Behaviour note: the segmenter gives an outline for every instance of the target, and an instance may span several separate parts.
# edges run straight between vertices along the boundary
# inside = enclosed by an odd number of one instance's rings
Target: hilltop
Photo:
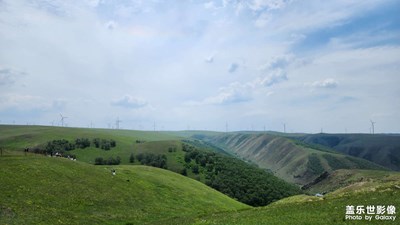
[[[199,215],[223,211],[245,209],[249,207],[214,190],[199,182],[169,171],[151,167],[141,166],[96,166],[66,159],[36,155],[32,156],[14,156],[0,157],[0,214],[0,224],[141,224],[176,217]],[[111,168],[116,170],[116,175],[112,177]]]

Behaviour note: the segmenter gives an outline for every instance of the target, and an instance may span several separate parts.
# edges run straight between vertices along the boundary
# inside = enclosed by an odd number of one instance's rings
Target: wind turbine
[[[122,122],[119,118],[119,116],[116,121],[116,129],[119,129],[119,124]]]
[[[286,123],[283,123],[284,133],[286,133]]]
[[[63,128],[64,124],[64,119],[69,118],[65,116],[64,117],[61,113],[60,115],[61,119],[61,125]]]
[[[375,122],[371,120],[370,119],[372,131],[372,134],[374,134],[374,126],[376,122]]]

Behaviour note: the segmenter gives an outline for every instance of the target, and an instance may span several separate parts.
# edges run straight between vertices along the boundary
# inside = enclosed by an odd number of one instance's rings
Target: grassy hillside
[[[136,224],[140,224],[178,217],[198,215],[230,210],[244,209],[248,207],[196,181],[168,171],[156,168],[140,166],[112,166],[116,171],[116,176],[112,176],[110,171],[111,167],[103,166],[95,166],[62,158],[54,158],[35,155],[33,156],[7,156],[0,157],[0,224]]]
[[[361,170],[355,169],[351,170],[341,169],[333,172],[327,178],[320,181],[308,188],[306,191],[310,193],[329,193],[344,187],[350,186],[354,184],[362,182],[364,183],[366,182],[371,184],[369,185],[376,185],[381,183],[385,183],[397,180],[400,180],[400,175],[398,172],[390,171],[368,170]]]
[[[225,224],[248,225],[273,225],[277,224],[286,225],[298,224],[300,225],[319,224],[324,225],[375,224],[379,225],[384,224],[390,225],[399,224],[399,214],[398,209],[400,205],[400,173],[395,173],[390,175],[390,179],[378,181],[363,181],[354,183],[351,185],[326,195],[322,198],[312,196],[300,195],[287,198],[262,208],[253,209],[231,212],[217,213],[200,217],[180,218],[163,221],[164,225],[173,224]],[[369,205],[374,206],[396,206],[396,213],[392,215],[385,213],[381,215],[388,216],[396,216],[395,221],[391,220],[378,220],[374,217],[379,214],[371,214],[372,218],[371,221],[364,220],[364,216],[369,214],[363,214],[361,221],[346,219],[346,205],[361,206],[365,208]]]
[[[206,138],[206,140],[245,160],[251,161],[261,167],[269,170],[279,177],[289,182],[304,185],[311,182],[326,171],[331,172],[338,169],[386,169],[368,161],[338,153],[326,148],[313,148],[312,146],[284,137],[266,134],[231,133]]]
[[[75,155],[78,161],[94,164],[149,165],[166,169],[179,173],[199,181],[241,202],[254,206],[262,206],[286,197],[300,193],[299,188],[284,181],[261,169],[243,162],[227,154],[223,150],[199,141],[181,140],[179,136],[181,132],[152,132],[117,130],[102,130],[79,128],[41,127],[19,126],[4,126],[0,128],[6,134],[0,137],[0,146],[4,146],[8,154],[23,154],[23,148],[30,147],[29,155],[33,152],[45,153],[49,155],[61,152],[65,155]],[[116,146],[109,149],[96,148],[95,139],[108,141],[115,140]],[[77,147],[84,143],[84,148]],[[77,142],[77,138],[82,141]]]
[[[305,142],[329,147],[339,152],[365,159],[391,169],[394,170],[400,171],[400,135],[374,134],[375,135],[367,134],[316,134],[312,135],[305,135],[296,138]]]
[[[117,145],[114,152],[130,150],[134,147],[136,140],[140,140],[145,142],[150,141],[173,140],[179,140],[180,137],[168,133],[144,131],[121,130],[99,129],[77,128],[56,127],[40,126],[24,126],[0,125],[0,146],[10,152],[16,153],[23,152],[23,149],[28,147],[33,148],[33,147],[43,145],[52,140],[65,139],[69,141],[73,141],[78,138],[87,138],[91,139],[96,138],[114,139],[117,143]],[[108,153],[104,151],[98,151],[98,153],[107,155]],[[90,150],[96,150],[93,146]]]

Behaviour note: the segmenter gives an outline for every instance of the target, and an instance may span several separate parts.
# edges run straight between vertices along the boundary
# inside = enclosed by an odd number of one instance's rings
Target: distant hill
[[[301,137],[297,137],[298,139],[307,143],[325,146],[334,149],[339,152],[365,159],[393,170],[400,171],[400,135],[378,134],[370,135],[372,134],[316,134],[312,135],[305,135]]]
[[[338,169],[371,169],[386,170],[383,167],[365,160],[338,153],[328,148],[319,147],[315,149],[313,146],[281,136],[266,134],[253,134],[237,132],[238,133],[230,133],[207,137],[203,139],[243,159],[256,164],[261,167],[269,170],[279,177],[289,182],[304,185],[311,182],[326,171],[331,172]]]
[[[141,166],[96,166],[63,158],[54,158],[37,155],[31,156],[0,156],[0,224],[143,224],[177,217],[194,216],[223,211],[245,209],[249,207],[230,198],[214,190],[199,182],[169,171],[151,167]],[[116,176],[111,175],[111,168],[116,170]]]
[[[341,188],[352,186],[358,183],[363,183],[378,184],[385,183],[398,180],[400,182],[400,173],[392,171],[367,170],[362,170],[354,169],[350,170],[346,169],[339,169],[330,174],[324,179],[319,182],[317,182],[306,189],[307,192],[312,193],[327,193],[335,191]]]

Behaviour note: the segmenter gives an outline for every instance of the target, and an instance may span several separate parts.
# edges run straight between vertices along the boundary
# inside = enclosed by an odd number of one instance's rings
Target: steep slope
[[[96,166],[60,158],[53,158],[41,156],[13,157],[3,157],[0,160],[0,224],[141,224],[176,217],[199,215],[214,212],[243,209],[248,207],[196,181],[168,171],[156,168],[140,166],[112,166],[116,171],[116,176],[111,176],[110,167]]]
[[[163,225],[182,224],[234,224],[257,225],[259,224],[272,225],[276,224],[287,225],[297,224],[302,225],[317,224],[336,225],[359,224],[374,224],[378,225],[385,224],[391,225],[398,224],[400,219],[398,209],[400,202],[400,173],[390,173],[388,178],[367,180],[353,183],[334,192],[327,194],[323,198],[311,196],[301,195],[286,198],[265,207],[253,209],[207,215],[200,217],[191,217],[179,218],[163,221]],[[351,215],[349,216],[361,216],[355,220],[351,218],[346,218],[346,206],[354,206],[355,210],[359,205],[364,209],[364,213]],[[369,206],[374,208],[373,213],[367,214],[365,209]],[[385,211],[377,214],[377,206],[385,207]],[[394,208],[396,211],[387,211],[388,207]],[[371,221],[365,217],[370,216]],[[382,172],[385,174],[389,172]]]
[[[354,169],[350,170],[344,169],[339,169],[330,174],[324,179],[319,182],[317,182],[306,189],[307,192],[312,193],[327,193],[335,191],[339,189],[359,183],[370,183],[370,185],[380,184],[381,183],[385,183],[393,181],[400,180],[400,173],[392,171],[367,170],[362,170]]]
[[[268,169],[278,176],[289,182],[295,183],[300,185],[304,185],[311,182],[326,171],[331,172],[337,169],[385,169],[368,161],[348,156],[331,151],[327,149],[315,149],[300,142],[294,141],[285,137],[265,134],[255,134],[231,133],[210,137],[205,140],[210,142],[241,158],[252,162],[263,168]]]
[[[343,153],[353,156],[365,159],[391,169],[394,170],[400,171],[400,135],[373,134],[375,135],[367,134],[316,134],[312,135],[306,135],[297,139],[308,143],[317,144],[329,147]]]

